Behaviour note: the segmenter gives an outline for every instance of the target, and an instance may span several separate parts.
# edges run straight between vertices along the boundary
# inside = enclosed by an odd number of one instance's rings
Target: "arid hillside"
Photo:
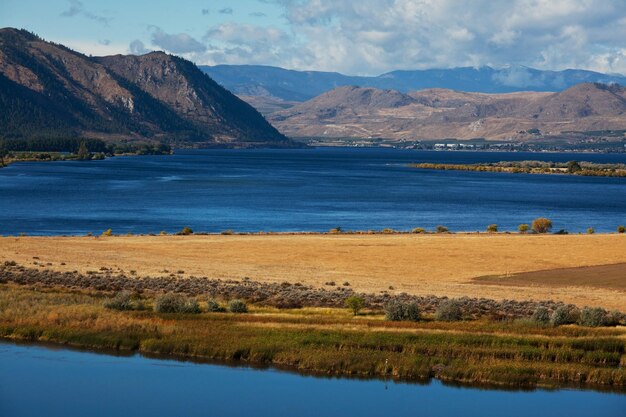
[[[113,141],[126,140],[149,140],[209,146],[253,147],[258,146],[294,146],[292,142],[276,130],[254,108],[219,85],[190,62],[178,57],[155,51],[141,56],[121,55],[98,58],[86,56],[63,46],[46,41],[24,30],[2,28],[0,34],[0,136],[13,139],[28,139],[44,137],[88,137]]]
[[[405,94],[398,91],[356,87],[340,87],[300,104],[268,114],[269,120],[283,133],[292,137],[355,137],[364,138],[377,137],[404,140],[443,139],[447,138],[468,139],[473,138],[535,140],[543,137],[565,135],[569,132],[612,131],[626,129],[626,88],[617,85],[582,83],[561,92],[524,92],[501,94],[468,93],[442,89],[431,89],[412,92]]]

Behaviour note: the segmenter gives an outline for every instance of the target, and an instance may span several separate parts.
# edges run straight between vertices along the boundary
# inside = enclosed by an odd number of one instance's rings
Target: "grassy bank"
[[[538,174],[555,174],[568,175],[591,176],[614,177],[626,177],[626,164],[599,164],[587,162],[582,162],[572,161],[565,163],[560,163],[537,161],[507,161],[503,162],[476,164],[446,164],[426,163],[410,164],[411,167],[422,169],[491,172]]]
[[[74,292],[67,290],[39,289],[3,284],[0,288],[0,337],[23,340],[53,342],[88,348],[110,349],[218,360],[233,360],[263,365],[289,366],[302,371],[405,379],[436,378],[453,381],[521,386],[554,385],[569,383],[608,386],[626,390],[626,354],[626,331],[622,328],[585,328],[576,326],[542,327],[522,321],[496,322],[479,320],[468,322],[441,322],[428,320],[416,323],[384,321],[382,314],[370,313],[355,317],[344,309],[313,309],[279,310],[267,307],[252,307],[249,313],[160,314],[148,309],[140,311],[115,311],[104,308],[105,295],[97,292]],[[147,297],[144,302],[149,308],[155,301]]]

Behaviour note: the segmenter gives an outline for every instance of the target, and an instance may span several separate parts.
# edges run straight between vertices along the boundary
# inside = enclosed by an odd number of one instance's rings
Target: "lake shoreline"
[[[229,361],[252,365],[285,367],[300,372],[333,376],[344,375],[369,378],[387,378],[400,381],[436,379],[455,382],[518,388],[553,388],[574,383],[584,389],[600,385],[622,392],[626,389],[626,370],[619,367],[619,356],[624,354],[624,328],[544,327],[515,322],[425,322],[412,323],[383,321],[375,315],[356,317],[344,310],[276,310],[253,306],[249,313],[162,314],[149,311],[117,311],[105,309],[102,303],[108,298],[104,293],[7,286],[0,285],[0,307],[8,302],[27,315],[0,308],[0,338],[36,342],[40,341],[81,348],[157,355],[172,358]]]

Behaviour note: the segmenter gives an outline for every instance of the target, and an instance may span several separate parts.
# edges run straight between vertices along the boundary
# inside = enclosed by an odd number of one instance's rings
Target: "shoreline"
[[[494,163],[472,164],[417,163],[408,165],[412,168],[428,170],[478,172],[499,173],[520,174],[543,175],[553,175],[597,177],[626,178],[626,165],[622,164],[599,164],[584,162],[579,163],[575,161],[576,167],[575,169],[568,168],[568,163],[555,163],[540,161],[503,162]]]
[[[271,364],[252,362],[246,362],[239,360],[222,360],[171,354],[157,354],[139,351],[123,351],[105,348],[85,347],[64,343],[41,341],[32,341],[0,337],[0,344],[11,344],[16,346],[37,347],[53,350],[64,350],[125,358],[137,356],[148,359],[155,359],[161,361],[183,362],[198,365],[219,366],[257,370],[257,371],[272,370],[306,377],[323,378],[337,378],[370,381],[385,381],[406,384],[427,385],[436,381],[445,386],[461,388],[470,388],[485,389],[509,392],[525,392],[571,390],[589,391],[607,393],[623,394],[626,390],[621,388],[598,384],[557,383],[557,384],[539,383],[535,385],[514,385],[461,381],[433,377],[402,379],[387,375],[364,376],[347,373],[331,374],[327,372],[300,369],[292,365]]]
[[[384,321],[370,313],[355,318],[345,310],[333,309],[277,310],[252,306],[249,313],[162,314],[151,311],[116,311],[103,308],[106,295],[101,292],[34,288],[0,284],[0,306],[10,300],[25,316],[14,310],[0,310],[0,338],[74,346],[90,350],[109,349],[119,352],[151,354],[172,358],[230,361],[240,364],[290,368],[298,372],[411,381],[435,378],[440,380],[518,388],[558,387],[573,384],[584,389],[592,389],[598,385],[622,392],[626,389],[626,371],[619,364],[625,348],[623,337],[626,331],[625,327],[593,328],[574,326],[546,327],[517,322],[464,321],[456,322],[421,321],[416,323]]]

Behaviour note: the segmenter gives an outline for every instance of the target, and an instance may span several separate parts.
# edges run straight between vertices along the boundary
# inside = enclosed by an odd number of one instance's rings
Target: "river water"
[[[268,369],[264,370],[147,358],[137,355],[124,357],[29,345],[18,345],[0,342],[0,417],[140,416],[159,417],[185,416],[300,417],[336,416],[341,417],[400,416],[529,417],[553,416],[582,417],[624,417],[626,409],[626,395],[569,389],[554,390],[510,391],[447,386],[437,381],[424,384],[397,383],[388,381],[314,377]]]

